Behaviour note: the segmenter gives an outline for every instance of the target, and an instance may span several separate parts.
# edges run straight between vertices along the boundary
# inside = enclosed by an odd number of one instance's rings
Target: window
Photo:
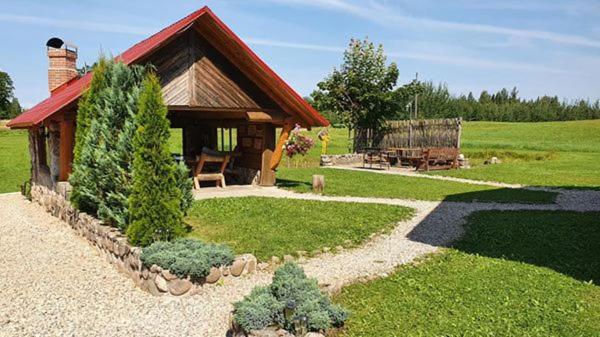
[[[218,142],[218,150],[225,152],[233,152],[237,144],[237,128],[217,128],[217,135],[219,139]]]

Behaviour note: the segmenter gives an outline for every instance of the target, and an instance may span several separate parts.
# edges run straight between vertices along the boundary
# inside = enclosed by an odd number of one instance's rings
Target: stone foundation
[[[201,292],[203,287],[213,284],[226,277],[238,277],[256,270],[257,262],[256,257],[250,254],[241,255],[236,258],[232,265],[219,268],[212,268],[208,276],[196,283],[188,278],[182,279],[156,265],[147,268],[140,260],[141,248],[129,245],[126,237],[116,228],[109,226],[103,225],[101,221],[88,214],[76,210],[67,199],[66,195],[70,189],[69,186],[61,186],[61,193],[55,192],[42,185],[33,184],[31,188],[31,195],[32,201],[39,203],[46,211],[69,224],[76,232],[94,246],[105,256],[106,260],[116,267],[122,273],[133,279],[136,285],[142,289],[156,296],[165,295],[175,296],[192,295]]]
[[[320,162],[320,166],[326,166],[347,165],[361,165],[363,160],[363,154],[342,154],[340,155],[321,155]]]

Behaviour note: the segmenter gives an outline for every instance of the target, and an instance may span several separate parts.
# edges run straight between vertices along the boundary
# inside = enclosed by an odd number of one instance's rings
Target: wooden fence
[[[371,129],[359,129],[355,130],[355,137],[353,143],[355,152],[360,152],[365,148],[369,147],[382,148],[426,148],[441,147],[460,148],[461,126],[462,122],[462,118],[453,118],[451,119],[407,120],[401,121],[388,121],[386,128],[380,132],[375,132]]]

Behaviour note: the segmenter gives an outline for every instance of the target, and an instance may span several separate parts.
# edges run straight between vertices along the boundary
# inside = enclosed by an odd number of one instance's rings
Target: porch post
[[[275,171],[271,169],[271,163],[275,148],[275,126],[271,124],[265,124],[264,137],[264,143],[262,155],[261,166],[260,179],[259,186],[274,186],[276,178],[275,175]]]
[[[60,122],[59,165],[59,174],[58,181],[67,181],[72,169],[73,154],[74,136],[74,122],[71,118],[66,118]]]

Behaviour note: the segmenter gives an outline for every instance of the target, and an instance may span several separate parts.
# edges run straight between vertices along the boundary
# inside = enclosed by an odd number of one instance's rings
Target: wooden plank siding
[[[147,62],[154,65],[161,81],[165,103],[169,106],[181,106],[222,109],[237,108],[251,110],[282,110],[277,104],[266,95],[248,78],[203,37],[195,29],[190,29],[161,48],[150,56]]]

